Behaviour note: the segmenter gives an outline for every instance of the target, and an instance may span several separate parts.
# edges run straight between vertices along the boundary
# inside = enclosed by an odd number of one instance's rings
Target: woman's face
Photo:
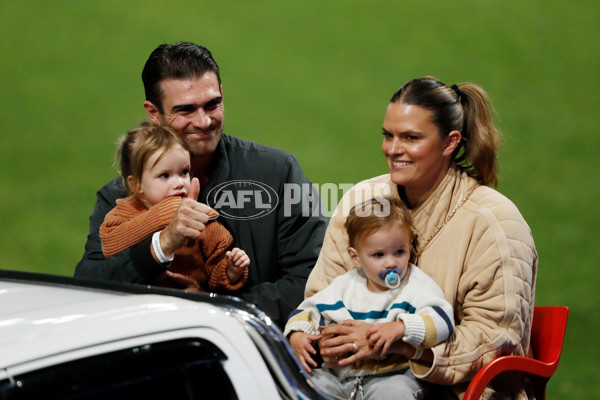
[[[444,178],[449,167],[453,151],[460,139],[459,131],[454,131],[444,138],[440,136],[438,129],[431,120],[431,111],[421,107],[397,102],[390,103],[387,109],[383,125],[383,138],[382,150],[386,158],[391,175],[391,180],[396,184],[404,187],[406,195],[412,207],[416,207],[424,201]]]

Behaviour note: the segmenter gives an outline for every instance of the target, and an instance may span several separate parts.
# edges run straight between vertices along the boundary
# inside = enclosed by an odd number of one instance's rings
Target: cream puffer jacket
[[[433,348],[434,363],[411,362],[411,368],[417,377],[433,383],[452,387],[451,396],[461,398],[469,382],[480,368],[497,356],[509,354],[528,355],[533,310],[538,257],[530,229],[515,205],[500,193],[486,186],[478,186],[464,203],[463,198],[478,182],[454,168],[450,168],[446,176],[428,199],[411,213],[419,236],[419,243],[422,247],[450,213],[455,212],[453,216],[430,242],[418,260],[418,266],[436,281],[454,309],[456,330],[449,340]],[[333,278],[353,268],[347,253],[348,238],[343,225],[348,213],[353,206],[369,198],[385,195],[399,197],[397,187],[387,174],[358,183],[342,198],[330,220],[320,255],[307,283],[305,297],[309,297],[329,284]],[[524,399],[532,397],[524,382],[516,377],[506,377],[501,381],[497,381],[484,393],[486,398],[503,398]]]

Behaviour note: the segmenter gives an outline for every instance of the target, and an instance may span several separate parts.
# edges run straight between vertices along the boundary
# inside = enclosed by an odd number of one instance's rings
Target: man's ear
[[[356,249],[352,247],[348,247],[347,251],[348,251],[349,256],[352,263],[355,267],[359,267],[360,265],[360,261]]]
[[[462,137],[461,133],[456,130],[452,130],[449,134],[447,138],[447,142],[445,147],[443,151],[443,155],[446,156],[451,156],[456,148],[457,148],[459,144]]]
[[[156,124],[160,124],[160,119],[161,113],[159,109],[151,102],[149,101],[145,101],[144,103],[144,107],[148,116],[150,120]]]

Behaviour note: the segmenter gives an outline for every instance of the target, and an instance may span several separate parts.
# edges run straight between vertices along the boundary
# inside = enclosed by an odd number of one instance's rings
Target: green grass
[[[516,203],[531,226],[540,255],[536,302],[540,305],[570,305],[571,311],[564,351],[558,371],[549,384],[548,398],[589,399],[600,391],[596,362],[600,355],[595,335],[600,329],[600,297],[597,293],[598,233],[600,187],[597,183],[600,68],[599,34],[600,6],[597,1],[462,1],[263,1],[259,2],[143,1],[41,1],[0,2],[0,119],[2,123],[0,139],[0,252],[4,268],[71,275],[82,253],[95,190],[116,174],[112,164],[116,138],[145,118],[140,71],[149,52],[160,43],[188,39],[208,46],[221,65],[226,107],[226,132],[279,147],[296,154],[308,176],[316,183],[352,183],[387,171],[380,150],[380,128],[387,100],[403,82],[417,76],[434,75],[450,84],[470,80],[484,86],[493,100],[504,136],[499,189]]]

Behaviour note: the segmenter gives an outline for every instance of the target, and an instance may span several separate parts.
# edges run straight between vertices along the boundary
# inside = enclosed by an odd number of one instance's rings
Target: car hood
[[[0,368],[6,367],[59,353],[138,336],[192,327],[211,327],[224,333],[240,327],[234,320],[226,316],[224,310],[211,304],[156,294],[132,294],[99,290],[5,281],[0,281],[0,352]],[[18,353],[11,349],[19,349]]]

